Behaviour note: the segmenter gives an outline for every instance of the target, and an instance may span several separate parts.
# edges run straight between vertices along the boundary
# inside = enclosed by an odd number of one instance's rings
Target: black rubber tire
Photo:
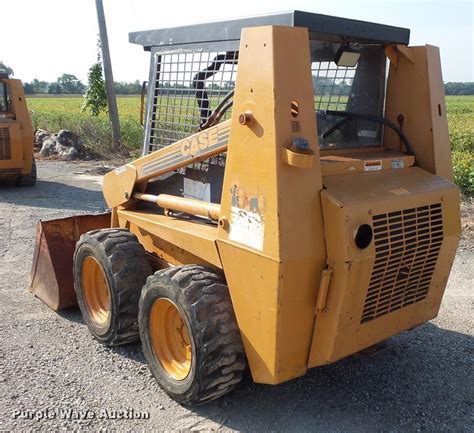
[[[19,180],[19,184],[22,186],[33,186],[36,184],[37,176],[37,171],[36,162],[34,156],[32,158],[32,166],[30,174],[26,176],[21,176]]]
[[[163,390],[172,398],[182,405],[191,406],[202,404],[218,398],[232,390],[241,381],[246,365],[245,354],[228,289],[222,277],[211,269],[200,265],[186,265],[161,270],[148,278],[141,295],[139,310],[139,323],[143,352],[153,375]],[[179,381],[172,378],[164,369],[155,355],[149,336],[149,317],[154,302],[162,297],[171,300],[178,309],[188,328],[192,349],[191,369],[187,377]]]
[[[124,229],[113,228],[90,231],[82,235],[77,243],[73,262],[74,282],[78,303],[83,319],[93,336],[100,342],[107,346],[121,345],[135,341],[139,338],[138,319],[138,307],[141,290],[148,276],[152,274],[152,269],[143,247],[138,241],[135,235]],[[111,310],[109,320],[101,326],[92,319],[85,303],[82,284],[82,265],[87,256],[93,256],[99,263],[104,271],[108,283],[111,301]]]

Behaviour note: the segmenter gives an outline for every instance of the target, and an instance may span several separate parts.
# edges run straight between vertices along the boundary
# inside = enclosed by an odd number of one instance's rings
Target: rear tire
[[[90,231],[82,235],[77,243],[73,261],[74,275],[74,282],[78,303],[83,319],[93,336],[100,342],[107,346],[112,346],[129,343],[137,340],[139,336],[138,325],[138,306],[141,288],[152,271],[144,249],[135,236],[127,230],[114,228]]]
[[[205,403],[220,397],[233,389],[241,381],[246,362],[244,351],[228,290],[222,277],[209,268],[198,265],[186,265],[161,270],[148,278],[140,299],[139,314],[140,335],[144,354],[153,375],[159,384],[169,396],[181,404],[191,406]],[[181,325],[175,326],[179,315]],[[180,350],[180,345],[189,347]]]
[[[37,176],[37,171],[36,162],[34,156],[32,156],[32,166],[30,174],[25,176],[21,176],[19,180],[19,184],[22,186],[33,186],[36,184]]]

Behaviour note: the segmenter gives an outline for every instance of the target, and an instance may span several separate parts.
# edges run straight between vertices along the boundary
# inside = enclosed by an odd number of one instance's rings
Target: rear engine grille
[[[443,238],[443,224],[441,203],[382,214],[373,216],[374,237],[376,256],[361,320],[364,323],[422,300],[426,298],[439,253]]]
[[[0,128],[0,160],[10,160],[11,158],[11,145],[9,129],[8,127],[6,128]]]

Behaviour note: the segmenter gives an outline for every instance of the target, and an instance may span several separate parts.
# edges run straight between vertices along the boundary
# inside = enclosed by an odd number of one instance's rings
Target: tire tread
[[[201,364],[196,366],[196,371],[199,370],[198,378],[199,382],[198,391],[186,395],[178,396],[171,396],[183,404],[192,406],[202,404],[218,398],[234,389],[241,380],[246,366],[246,360],[242,342],[228,290],[223,278],[211,269],[200,265],[186,265],[157,271],[153,276],[149,276],[142,292],[142,300],[148,291],[153,289],[154,284],[159,281],[163,284],[169,284],[180,289],[189,303],[193,313],[192,326],[192,333],[200,336],[203,356]]]
[[[96,242],[101,245],[106,255],[108,267],[112,271],[117,299],[116,305],[117,309],[116,313],[117,319],[105,341],[100,341],[108,346],[115,346],[130,343],[139,339],[138,318],[138,304],[140,296],[140,291],[133,287],[141,278],[145,280],[144,276],[152,274],[151,267],[145,256],[145,252],[142,245],[138,241],[136,236],[126,229],[107,229],[93,230],[82,235],[76,246],[76,252],[83,243],[93,244]]]

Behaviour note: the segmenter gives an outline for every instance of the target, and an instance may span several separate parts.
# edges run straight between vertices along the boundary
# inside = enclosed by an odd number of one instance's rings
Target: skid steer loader
[[[22,84],[20,80],[10,78],[4,70],[0,70],[0,186],[7,184],[13,184],[29,186],[33,186],[36,182],[36,166],[33,154],[33,131],[30,118],[27,107]]]
[[[439,53],[434,46],[408,47],[410,30],[296,11],[287,13],[131,34],[130,40],[151,52],[143,156],[105,175],[102,189],[111,214],[44,223],[38,227],[38,245],[33,267],[31,291],[54,308],[77,301],[89,330],[97,340],[110,347],[140,338],[145,356],[156,380],[172,398],[185,405],[201,404],[224,395],[239,383],[247,363],[255,383],[276,384],[304,375],[308,369],[331,363],[436,317],[456,251],[460,233],[459,194],[453,180]],[[61,267],[53,244],[70,240],[70,256],[61,250]],[[54,279],[53,284],[42,284],[43,279]]]

